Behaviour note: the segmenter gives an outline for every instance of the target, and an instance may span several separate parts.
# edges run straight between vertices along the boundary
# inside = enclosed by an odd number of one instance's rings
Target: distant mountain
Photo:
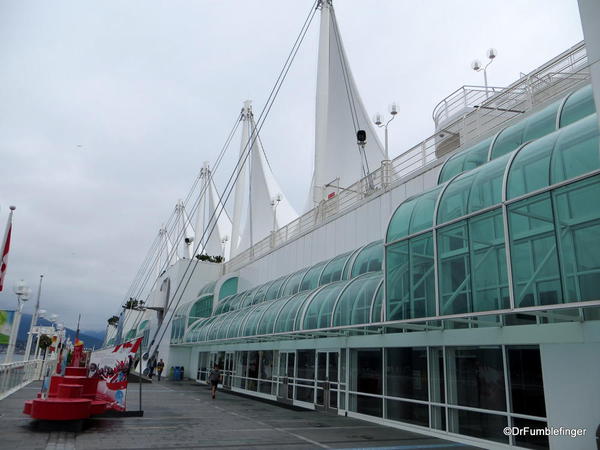
[[[80,330],[79,339],[83,341],[85,348],[91,348],[93,347],[98,348],[103,344],[104,332],[94,331],[89,332]],[[32,314],[22,314],[17,340],[18,341],[27,342],[27,334],[29,331],[32,318]],[[74,342],[76,331],[66,327],[67,336]],[[52,326],[51,322],[45,319],[41,318],[37,322],[38,326]]]
[[[90,337],[98,339],[101,341],[104,341],[106,330],[85,330],[85,334]]]

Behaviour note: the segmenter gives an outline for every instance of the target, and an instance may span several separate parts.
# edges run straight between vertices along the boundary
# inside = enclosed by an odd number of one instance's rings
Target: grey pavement
[[[291,449],[338,448],[368,449],[379,448],[404,450],[413,449],[465,449],[473,447],[428,436],[345,417],[312,411],[293,409],[221,391],[217,395],[216,401],[211,399],[207,387],[186,381],[142,384],[144,417],[97,417],[84,422],[81,430],[71,427],[54,430],[22,414],[23,402],[34,397],[39,389],[39,383],[32,384],[0,402],[0,449],[79,450],[108,449]],[[128,410],[138,409],[138,383],[130,383],[128,394]]]

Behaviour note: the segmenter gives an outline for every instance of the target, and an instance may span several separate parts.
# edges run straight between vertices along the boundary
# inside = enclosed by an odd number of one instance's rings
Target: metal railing
[[[436,128],[440,125],[454,116],[484,102],[498,93],[502,92],[503,88],[497,87],[489,87],[466,85],[456,90],[437,104],[433,111],[432,115]]]
[[[30,382],[43,379],[47,367],[56,364],[56,358],[43,360],[39,359],[35,360],[16,362],[5,364],[0,364],[0,400],[5,398],[30,383]]]
[[[236,256],[224,264],[224,273],[235,271],[270,252],[274,249],[313,230],[332,217],[353,209],[368,198],[373,198],[379,193],[387,191],[393,186],[407,180],[418,171],[432,165],[448,152],[463,149],[501,129],[523,114],[565,94],[589,80],[590,75],[585,45],[581,42],[506,88],[489,97],[484,90],[474,90],[469,99],[471,109],[447,124],[442,131],[436,133],[390,161],[383,161],[381,166],[369,175],[372,183],[365,177],[347,188],[341,189],[331,198],[322,201],[314,208]],[[457,109],[462,88],[455,92],[454,103],[447,105],[446,113]],[[456,142],[449,150],[439,151],[452,138]]]

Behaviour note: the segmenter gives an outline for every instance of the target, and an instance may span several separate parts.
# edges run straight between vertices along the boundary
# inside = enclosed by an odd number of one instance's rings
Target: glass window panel
[[[369,415],[379,417],[383,417],[383,401],[381,398],[366,396],[358,394],[350,394],[349,399],[350,406],[350,410],[362,414]]]
[[[510,199],[542,188],[548,186],[549,180],[549,174],[550,160],[560,133],[556,132],[528,144],[521,148],[511,164],[507,184],[507,198]]]
[[[488,163],[477,170],[477,175],[472,185],[469,197],[468,206],[468,212],[472,213],[485,208],[499,204],[502,200],[502,193],[503,179],[505,171],[510,155],[505,156]]]
[[[455,176],[463,172],[464,161],[467,153],[471,149],[468,149],[463,152],[458,153],[449,158],[444,164],[440,172],[438,180],[438,184],[441,184],[449,180]]]
[[[472,184],[478,171],[472,171],[462,175],[451,181],[449,185],[444,192],[440,200],[437,218],[437,223],[441,224],[467,214],[467,204]]]
[[[256,304],[261,303],[265,301],[267,291],[272,282],[269,282],[259,286],[256,290],[256,292],[253,299],[252,304]]]
[[[510,378],[511,402],[512,412],[520,414],[541,417],[545,417],[546,415],[542,369],[539,347],[511,347],[507,348],[507,353]]]
[[[274,332],[287,332],[295,330],[295,322],[296,318],[299,314],[298,313],[311,293],[310,291],[305,291],[290,298],[282,309],[276,322]]]
[[[520,146],[523,142],[523,133],[527,122],[523,120],[513,125],[508,127],[501,131],[493,145],[491,151],[490,160],[497,158],[511,152]]]
[[[428,401],[428,376],[427,353],[426,349],[412,348],[388,348],[386,351],[386,377],[387,395],[395,397]]]
[[[257,335],[257,329],[262,315],[264,311],[270,304],[263,304],[255,308],[250,312],[247,320],[244,325],[244,331],[243,336],[252,336]]]
[[[281,297],[279,293],[281,286],[287,278],[287,276],[284,276],[274,281],[268,288],[266,293],[265,298],[266,301],[275,299]]]
[[[506,411],[506,402],[502,351],[500,347],[491,347],[489,348],[449,348],[447,356],[448,372],[447,378],[449,393],[449,400],[451,404],[490,410]]]
[[[253,303],[253,299],[257,289],[253,287],[253,289],[247,291],[244,296],[242,300],[240,300],[239,305],[237,309],[239,309],[247,307],[252,305]]]
[[[476,312],[510,308],[507,271],[502,210],[498,209],[472,218],[468,220],[469,229],[472,287],[472,311]]]
[[[205,295],[197,300],[192,306],[189,314],[188,325],[189,325],[199,318],[203,317],[207,317],[212,314],[213,304],[213,295]]]
[[[433,223],[433,217],[435,206],[438,196],[441,191],[441,186],[419,196],[416,200],[411,219],[409,230],[409,234],[413,234],[432,227]]]
[[[228,329],[227,333],[227,337],[230,338],[239,337],[240,335],[239,330],[242,324],[243,320],[248,312],[249,311],[245,311],[240,311],[236,312],[234,317]]]
[[[550,195],[545,193],[510,205],[508,209],[511,244],[511,259],[516,307],[562,303],[563,299],[558,261],[558,256]]]
[[[351,390],[353,391],[371,394],[382,394],[382,349],[351,349]]]
[[[319,287],[329,283],[343,279],[342,278],[342,273],[346,262],[348,258],[351,254],[351,252],[347,252],[334,258],[328,262],[326,266],[323,270],[321,277],[319,281]]]
[[[523,143],[546,135],[556,130],[556,117],[558,109],[562,103],[562,99],[555,102],[525,119],[525,126],[523,138]]]
[[[442,315],[471,312],[471,280],[470,271],[469,240],[466,220],[458,223],[438,229],[439,284],[441,303],[440,307]]]
[[[556,190],[553,194],[557,228],[559,229],[561,257],[564,281],[566,301],[586,301],[600,298],[600,253],[597,248],[600,238],[600,176],[596,176]]]
[[[590,84],[571,94],[565,103],[562,110],[560,120],[560,127],[564,127],[581,119],[595,112],[595,107],[591,83]]]
[[[407,200],[400,204],[394,213],[389,223],[386,238],[386,242],[391,242],[403,238],[409,234],[409,229],[411,216],[418,197]]]
[[[509,438],[503,434],[503,429],[508,426],[507,420],[507,416],[496,415],[464,410],[457,410],[449,408],[449,421],[450,427],[449,431],[478,438],[495,441],[508,444]]]
[[[299,291],[311,290],[317,288],[319,284],[320,275],[327,261],[325,261],[312,266],[306,273],[301,283]]]
[[[386,278],[387,288],[387,320],[399,320],[411,318],[434,316],[436,312],[435,303],[434,257],[433,246],[433,236],[431,232],[406,241],[396,244],[387,248],[387,274]]]
[[[426,427],[429,427],[429,405],[393,400],[386,400],[387,419],[413,424]]]
[[[261,320],[260,324],[257,331],[257,334],[261,335],[268,334],[272,334],[274,325],[277,315],[285,303],[287,299],[279,299],[275,301],[270,303]]]
[[[232,277],[225,281],[221,286],[219,292],[219,299],[221,300],[227,297],[236,293],[237,291],[238,277]]]
[[[351,279],[361,274],[369,272],[380,271],[381,269],[383,257],[383,241],[377,241],[366,246],[357,254],[352,266]]]
[[[380,283],[374,300],[373,305],[371,316],[371,322],[379,322],[383,321],[383,308],[384,290],[383,283]]]
[[[550,448],[548,436],[544,436],[543,432],[538,435],[525,434],[523,435],[514,436],[514,443],[520,447],[543,450]],[[512,426],[517,427],[522,429],[527,427],[531,430],[544,429],[547,427],[547,422],[537,421],[513,417],[512,420]]]
[[[341,291],[348,282],[343,280],[328,285],[322,288],[313,296],[306,310],[302,329],[309,330],[309,329],[326,328],[330,326],[331,315],[334,304]]]
[[[488,161],[488,156],[490,144],[493,138],[494,137],[490,137],[485,139],[472,147],[468,150],[466,152],[463,169],[461,170],[466,171],[471,170],[482,165]]]
[[[297,377],[303,379],[314,380],[315,376],[315,350],[299,350],[297,353]]]
[[[489,137],[475,145],[451,157],[444,165],[440,175],[438,184],[442,184],[444,182],[449,180],[456,175],[476,168],[487,162],[490,143],[493,137]]]
[[[282,289],[280,297],[288,297],[299,292],[300,287],[300,283],[305,274],[309,269],[302,269],[290,276],[281,289]]]
[[[379,272],[365,275],[352,281],[341,295],[334,313],[333,326],[339,326],[357,324],[364,324],[369,322],[373,298],[375,292],[381,281],[383,275]]]
[[[594,114],[561,130],[558,139],[552,159],[550,175],[552,184],[567,180],[600,168],[599,135],[597,115]]]
[[[257,391],[258,385],[257,378],[258,380],[259,371],[260,355],[258,351],[249,351],[248,354],[248,370],[247,375],[248,379],[247,382],[246,389],[253,391]]]

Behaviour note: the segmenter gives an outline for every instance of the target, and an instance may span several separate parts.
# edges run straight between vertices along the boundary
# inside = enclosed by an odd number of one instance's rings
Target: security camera
[[[192,237],[186,237],[184,240],[185,244],[189,245],[190,244],[194,241],[194,238]]]

